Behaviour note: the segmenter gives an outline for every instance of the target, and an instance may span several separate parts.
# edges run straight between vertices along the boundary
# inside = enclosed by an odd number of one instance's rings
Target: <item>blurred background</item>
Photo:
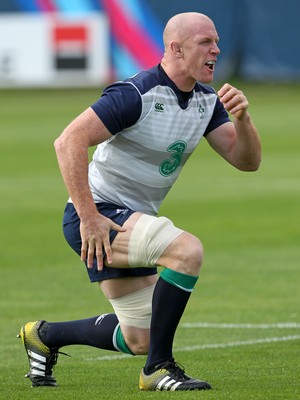
[[[124,78],[158,63],[163,53],[162,33],[164,25],[170,17],[177,13],[189,11],[203,12],[213,19],[221,39],[220,46],[222,52],[219,60],[216,75],[218,81],[235,77],[242,80],[259,82],[263,81],[288,82],[300,80],[300,66],[299,25],[300,3],[294,0],[184,0],[84,0],[0,0],[0,87],[69,86],[80,86],[103,85],[113,80]]]
[[[219,34],[221,51],[213,84],[216,90],[227,80],[243,90],[249,101],[251,115],[260,133],[263,147],[263,162],[256,174],[240,172],[223,161],[204,140],[191,157],[161,208],[160,214],[169,217],[179,226],[200,238],[205,248],[205,262],[197,290],[193,294],[183,321],[189,323],[269,324],[270,329],[212,329],[180,329],[175,343],[176,347],[222,344],[206,353],[181,353],[182,361],[197,372],[203,370],[218,389],[208,399],[237,399],[292,400],[299,399],[300,354],[299,337],[300,316],[299,223],[300,174],[299,161],[300,137],[299,133],[300,83],[300,0],[15,0],[0,0],[0,298],[0,367],[1,373],[0,398],[13,400],[32,399],[32,393],[27,380],[23,378],[27,364],[25,353],[16,335],[24,322],[43,318],[49,321],[78,319],[109,311],[108,304],[95,285],[90,285],[84,268],[78,257],[65,242],[61,227],[62,214],[68,197],[57,163],[53,143],[70,121],[98,99],[104,86],[112,81],[125,78],[158,63],[163,53],[162,34],[165,22],[176,13],[191,11],[203,12],[213,19]],[[57,400],[95,398],[108,399],[131,398],[137,381],[131,366],[142,367],[139,357],[105,364],[106,374],[99,374],[99,362],[92,349],[76,348],[71,359],[67,357],[60,359],[57,371],[61,387],[54,393]],[[108,377],[117,373],[124,381],[112,388]],[[247,347],[225,347],[235,341],[239,343],[253,343]],[[53,392],[42,392],[40,398],[53,400]],[[289,329],[276,328],[278,323],[285,323]]]

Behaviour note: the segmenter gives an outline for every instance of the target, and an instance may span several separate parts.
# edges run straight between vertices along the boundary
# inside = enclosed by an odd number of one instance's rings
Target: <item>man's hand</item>
[[[96,254],[97,262],[97,268],[99,271],[103,269],[103,253],[105,252],[108,264],[112,264],[113,259],[109,236],[110,231],[114,230],[118,232],[124,232],[127,230],[116,224],[111,220],[105,217],[100,214],[96,214],[89,219],[81,220],[80,226],[80,230],[82,242],[81,253],[81,261],[87,261],[88,268],[93,268],[93,263],[94,257]]]
[[[243,119],[243,117],[247,115],[247,111],[249,104],[247,99],[243,92],[234,87],[227,83],[218,91],[218,95],[222,104],[223,104],[226,110],[232,114],[235,118],[239,119]]]

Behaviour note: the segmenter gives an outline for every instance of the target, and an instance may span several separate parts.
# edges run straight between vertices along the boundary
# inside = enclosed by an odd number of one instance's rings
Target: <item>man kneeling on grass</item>
[[[203,136],[214,150],[235,167],[244,171],[255,171],[259,167],[261,156],[260,139],[248,113],[248,101],[241,91],[227,83],[216,93],[212,88],[204,85],[211,82],[219,53],[217,31],[212,21],[206,15],[195,13],[177,14],[167,22],[163,35],[165,50],[161,63],[124,81],[110,85],[104,90],[102,97],[73,121],[54,143],[61,172],[70,197],[65,210],[63,225],[66,239],[85,263],[91,282],[98,282],[116,312],[82,320],[56,323],[43,321],[29,322],[22,327],[20,334],[28,356],[30,367],[29,377],[33,386],[57,386],[52,372],[60,348],[66,346],[80,344],[134,355],[148,354],[146,362],[140,373],[139,388],[145,391],[162,390],[181,391],[210,389],[211,385],[205,381],[189,377],[173,357],[173,343],[175,332],[198,278],[204,250],[199,239],[177,227],[166,217],[157,217],[159,208],[183,167]],[[92,161],[88,167],[88,148],[97,145]],[[157,266],[165,266],[158,279]],[[234,121],[229,120],[228,111]]]

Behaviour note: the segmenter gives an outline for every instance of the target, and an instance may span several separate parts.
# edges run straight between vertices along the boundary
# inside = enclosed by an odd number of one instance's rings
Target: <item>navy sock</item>
[[[197,278],[166,269],[161,274],[157,283],[153,294],[152,311],[150,346],[146,363],[144,370],[147,375],[154,371],[156,366],[166,361],[173,359],[173,342],[176,330],[197,279]]]
[[[44,322],[39,329],[39,335],[44,344],[51,349],[52,348],[59,348],[70,345],[87,345],[103,349],[116,351],[120,350],[114,346],[113,336],[117,331],[119,323],[117,316],[114,314],[104,314],[99,316],[87,319],[64,322]]]

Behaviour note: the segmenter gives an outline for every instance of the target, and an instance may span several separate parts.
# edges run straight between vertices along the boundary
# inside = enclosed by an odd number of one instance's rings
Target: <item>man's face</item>
[[[188,79],[199,81],[205,83],[210,83],[213,79],[215,63],[220,52],[218,45],[219,38],[216,30],[212,22],[208,21],[199,27],[194,29],[192,34],[182,43],[183,55],[183,66],[186,77]]]

